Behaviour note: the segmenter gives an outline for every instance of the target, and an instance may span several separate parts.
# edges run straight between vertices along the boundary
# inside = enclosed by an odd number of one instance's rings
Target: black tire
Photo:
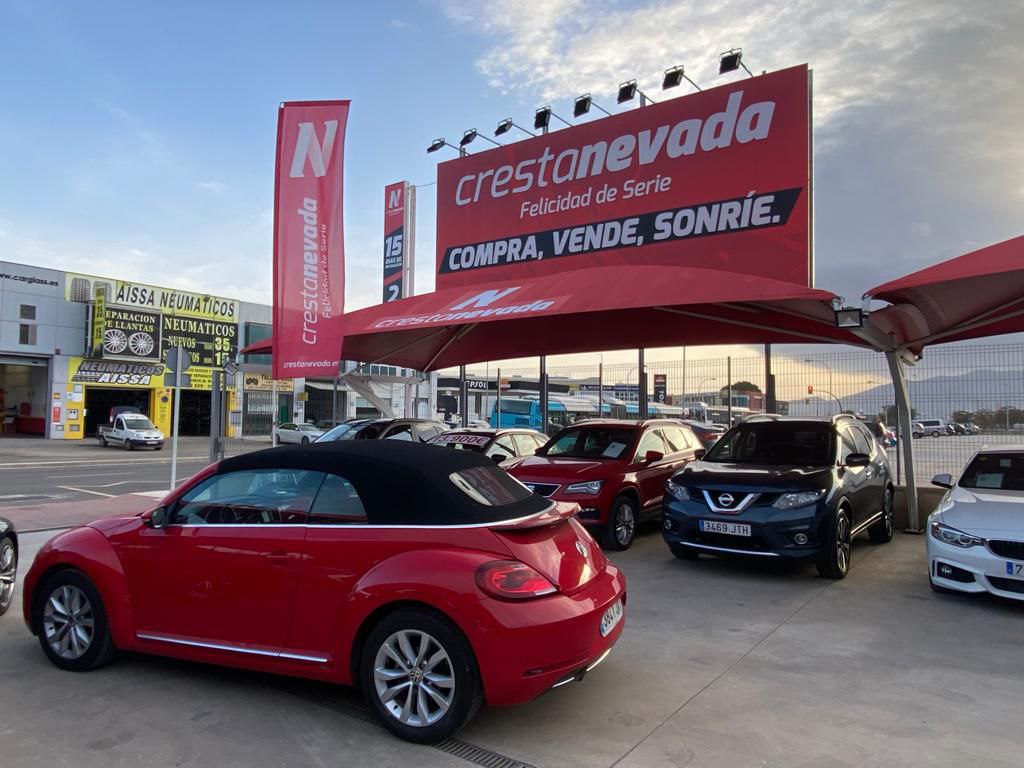
[[[130,440],[126,440],[125,445],[126,449],[130,451],[134,451],[135,449],[135,444],[134,442]]]
[[[158,451],[162,450],[163,448],[163,444],[159,444],[155,446],[155,450]]]
[[[108,447],[108,443],[106,439],[104,437],[100,436],[98,440],[100,447],[104,448]]]
[[[432,744],[452,736],[475,716],[483,701],[483,690],[475,657],[470,644],[458,628],[442,615],[426,608],[406,608],[388,615],[371,631],[363,647],[359,669],[360,683],[367,702],[385,728],[400,738],[417,743]],[[406,665],[416,671],[418,682],[402,682],[401,667],[387,667],[387,672],[398,675],[390,680],[396,684],[379,693],[375,673],[378,655],[387,641],[400,656],[406,656],[394,638],[401,633],[408,633],[412,636],[428,636],[435,646],[448,656],[430,672],[422,661],[418,666]],[[451,699],[445,712],[436,721],[421,725],[414,722],[402,722],[401,717],[410,695],[402,692],[392,694],[389,701],[397,707],[403,708],[403,712],[393,713],[382,699],[391,690],[411,686],[416,690],[433,691],[444,697],[444,686],[429,687],[431,674],[453,681]],[[415,702],[408,702],[409,707],[415,706],[416,714],[410,713],[410,718],[420,717],[419,699],[434,707],[438,704],[430,695],[418,696]],[[413,648],[414,652],[424,653],[423,648]],[[396,664],[387,658],[384,664]],[[435,654],[427,652],[431,659]]]
[[[938,585],[929,577],[929,584],[932,591],[938,594],[948,595],[956,593],[955,591],[942,586]]]
[[[310,442],[309,438],[304,436],[301,440],[301,444],[304,445],[308,445]]]
[[[883,495],[882,510],[882,518],[868,529],[870,540],[876,543],[887,543],[892,540],[894,533],[893,510],[893,490],[891,486],[887,486]]]
[[[940,433],[941,434],[938,430],[935,430],[931,432],[931,437],[936,438],[940,437]]]
[[[638,517],[637,505],[633,497],[623,493],[614,500],[609,515],[609,519],[602,536],[602,548],[614,551],[623,551],[629,548],[635,540],[636,529]]]
[[[822,538],[822,550],[816,562],[817,570],[820,576],[836,580],[844,578],[848,574],[850,566],[851,528],[848,514],[844,508],[840,507],[837,511],[831,523],[827,525],[825,534]]]
[[[12,603],[16,580],[18,559],[17,548],[11,535],[0,536],[0,617],[6,613]]]
[[[682,560],[691,561],[699,560],[700,553],[698,550],[681,545],[670,545],[670,550],[675,557]]]
[[[100,594],[88,577],[80,571],[69,569],[57,572],[38,587],[34,615],[34,622],[38,632],[38,637],[44,653],[54,665],[61,669],[78,672],[87,671],[101,666],[110,661],[116,651]],[[83,652],[73,657],[64,657],[51,646],[51,634],[55,636],[60,634],[56,623],[48,621],[47,606],[52,597],[56,597],[60,605],[62,591],[66,588],[76,590],[86,598],[92,622],[92,634]],[[65,631],[65,636],[74,630],[74,624],[70,630]],[[60,615],[59,611],[55,611],[54,616]]]

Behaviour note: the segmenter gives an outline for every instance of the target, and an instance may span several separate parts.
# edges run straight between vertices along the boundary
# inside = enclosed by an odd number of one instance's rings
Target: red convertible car
[[[99,521],[57,535],[40,550],[24,582],[24,618],[50,660],[60,668],[79,671],[98,667],[120,649],[356,685],[388,729],[404,739],[429,743],[446,737],[466,723],[483,703],[507,705],[529,701],[546,690],[581,678],[605,657],[624,629],[625,579],[574,517],[576,505],[555,503],[534,494],[481,454],[392,441],[355,441],[277,448],[230,458],[205,469],[148,513]]]

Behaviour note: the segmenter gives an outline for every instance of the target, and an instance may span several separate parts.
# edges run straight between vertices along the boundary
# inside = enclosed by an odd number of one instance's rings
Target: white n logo
[[[315,177],[323,177],[326,173],[326,169],[330,162],[338,125],[338,121],[325,121],[325,132],[322,146],[318,141],[314,129],[314,124],[310,122],[300,123],[291,166],[289,176],[295,178],[304,177],[307,156]]]
[[[492,289],[479,294],[463,301],[450,308],[453,310],[461,310],[471,306],[479,308],[487,306],[520,288],[517,286],[500,291]]]
[[[390,209],[394,209],[401,206],[402,188],[398,188],[390,191],[387,208]]]

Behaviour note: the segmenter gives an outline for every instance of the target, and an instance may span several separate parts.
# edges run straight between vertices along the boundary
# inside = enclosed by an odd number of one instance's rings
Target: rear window
[[[496,466],[479,466],[460,470],[449,475],[451,482],[471,499],[480,504],[493,507],[507,506],[531,498],[533,494],[527,487]]]
[[[711,462],[768,465],[827,466],[833,462],[833,435],[831,425],[824,423],[755,422],[740,425],[727,432],[709,451],[704,460]]]
[[[1024,491],[1024,453],[984,453],[976,456],[965,470],[959,482],[960,487],[978,489]]]

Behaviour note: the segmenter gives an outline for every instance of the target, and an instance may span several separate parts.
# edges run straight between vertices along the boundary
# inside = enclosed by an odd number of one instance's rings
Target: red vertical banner
[[[406,182],[396,182],[385,187],[384,243],[383,266],[383,303],[394,301],[403,297],[404,293],[403,281],[405,276],[406,248],[404,226],[406,198]]]
[[[274,330],[273,377],[336,376],[343,336],[344,264],[343,199],[344,138],[350,101],[284,102],[279,109],[276,158],[274,241]]]

